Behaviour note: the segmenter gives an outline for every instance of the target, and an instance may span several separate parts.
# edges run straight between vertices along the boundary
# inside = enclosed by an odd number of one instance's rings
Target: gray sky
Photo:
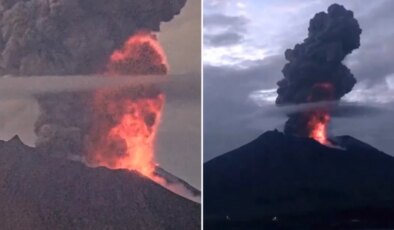
[[[160,165],[165,169],[185,180],[197,188],[201,188],[201,97],[201,0],[187,0],[186,6],[182,9],[181,14],[177,16],[171,21],[162,25],[159,38],[167,54],[170,66],[170,73],[175,74],[186,74],[185,79],[172,79],[173,84],[167,90],[167,102],[163,116],[163,121],[159,131],[157,145],[157,158]]]
[[[204,162],[250,141],[266,131],[275,128],[282,129],[286,118],[285,113],[277,113],[274,103],[276,96],[276,82],[283,77],[281,71],[285,63],[284,52],[287,48],[293,48],[295,44],[300,43],[306,38],[309,21],[317,12],[326,11],[330,4],[338,3],[353,11],[363,31],[361,35],[361,47],[346,58],[345,62],[358,80],[356,87],[343,100],[347,103],[379,112],[369,113],[360,112],[346,117],[334,118],[329,131],[331,135],[349,134],[386,152],[394,155],[394,125],[392,121],[394,100],[394,66],[392,62],[394,55],[394,14],[394,0],[361,1],[343,0],[334,1],[330,0],[268,0],[264,1],[252,0],[206,0],[204,6]]]
[[[161,167],[192,184],[200,189],[201,146],[200,117],[201,104],[200,101],[201,96],[200,91],[201,53],[201,9],[199,0],[188,0],[186,5],[181,14],[175,17],[172,21],[162,24],[161,31],[159,34],[159,38],[167,54],[171,69],[170,73],[176,75],[183,74],[181,79],[177,77],[172,78],[165,88],[167,99],[161,125],[158,135],[156,146],[156,158]],[[0,97],[0,140],[7,140],[18,134],[24,143],[33,146],[36,138],[33,131],[34,127],[34,123],[38,116],[39,110],[37,103],[32,97],[15,95],[11,97]]]

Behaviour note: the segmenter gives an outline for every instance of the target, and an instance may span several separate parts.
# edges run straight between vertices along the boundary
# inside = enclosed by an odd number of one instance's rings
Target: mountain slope
[[[308,221],[312,218],[316,222],[327,224],[342,218],[356,220],[359,224],[361,216],[357,214],[366,208],[379,210],[379,215],[386,214],[390,211],[394,211],[394,158],[350,136],[337,137],[332,141],[343,148],[333,148],[322,145],[312,139],[286,135],[277,131],[270,131],[265,133],[252,142],[208,162],[204,166],[204,223],[249,223],[271,224],[287,218],[297,217],[297,221]]]
[[[48,157],[42,154],[36,149],[23,145],[17,137],[9,141],[0,143],[0,204],[1,208],[0,215],[0,220],[2,224],[2,229],[167,229],[200,229],[200,205],[178,196],[170,192],[136,172],[131,172],[124,170],[111,170],[104,168],[88,168],[81,163]]]

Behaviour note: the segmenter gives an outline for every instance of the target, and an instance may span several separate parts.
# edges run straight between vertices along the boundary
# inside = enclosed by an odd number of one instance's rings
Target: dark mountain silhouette
[[[375,227],[394,227],[394,158],[350,136],[335,137],[331,141],[340,147],[331,147],[323,145],[310,138],[303,138],[284,134],[277,131],[268,131],[250,143],[205,163],[204,168],[204,221],[205,229],[252,229],[288,227],[307,229]]]
[[[35,229],[115,229],[161,229],[165,230],[172,229],[200,229],[200,205],[175,194],[137,173],[124,170],[110,170],[102,167],[98,168],[88,168],[82,163],[49,157],[38,150],[25,145],[16,137],[7,142],[0,141],[0,229]]]

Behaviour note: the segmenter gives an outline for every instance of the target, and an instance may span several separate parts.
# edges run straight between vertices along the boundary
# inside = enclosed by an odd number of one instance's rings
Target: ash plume
[[[281,105],[297,104],[313,102],[338,100],[346,94],[351,91],[356,82],[356,80],[351,72],[342,62],[347,55],[360,46],[360,35],[362,31],[352,12],[337,4],[334,4],[329,7],[327,12],[321,12],[316,14],[310,21],[308,32],[308,37],[300,44],[295,45],[294,49],[289,49],[285,51],[285,57],[288,62],[284,67],[282,71],[284,78],[277,83],[278,86],[276,104]],[[306,136],[308,132],[307,127],[309,117],[303,113],[291,113],[285,127],[285,133]]]
[[[173,16],[179,13],[187,0],[173,0],[169,1],[161,0],[146,1],[142,0],[26,0],[1,0],[0,5],[0,23],[1,29],[0,49],[1,53],[0,66],[0,74],[25,75],[67,75],[100,73],[104,71],[108,58],[114,50],[119,49],[131,34],[142,28],[147,30],[158,31],[161,22],[171,20]]]
[[[0,75],[27,76],[63,76],[101,74],[107,70],[107,64],[111,55],[115,50],[120,49],[130,36],[142,29],[149,31],[158,31],[161,22],[168,21],[178,14],[185,4],[187,0],[155,0],[151,1],[139,0],[8,0],[0,0],[0,53]],[[94,95],[88,92],[65,92],[41,95],[36,97],[41,110],[41,114],[35,125],[35,132],[37,136],[36,146],[49,154],[56,154],[60,156],[80,155],[84,152],[88,133],[91,128],[92,106]]]

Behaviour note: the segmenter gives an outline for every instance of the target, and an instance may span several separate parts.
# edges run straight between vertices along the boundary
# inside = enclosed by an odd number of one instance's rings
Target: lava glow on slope
[[[165,95],[153,85],[116,90],[104,90],[96,92],[94,97],[93,116],[93,127],[91,128],[92,148],[89,154],[89,161],[94,164],[107,167],[113,169],[124,169],[135,170],[157,182],[162,183],[162,179],[157,177],[154,173],[156,165],[154,151],[154,143],[165,101]],[[135,34],[125,43],[123,48],[114,52],[111,57],[107,67],[108,77],[123,75],[163,75],[168,72],[168,66],[166,57],[164,52],[154,35],[149,32],[143,31]]]

